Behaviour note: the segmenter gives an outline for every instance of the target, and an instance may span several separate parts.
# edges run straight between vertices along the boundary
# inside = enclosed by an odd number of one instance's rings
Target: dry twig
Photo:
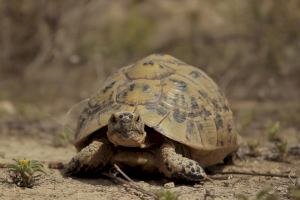
[[[115,163],[114,166],[118,172],[122,174],[129,182],[135,182],[125,174]]]
[[[242,172],[233,171],[231,172],[224,172],[216,171],[212,173],[217,174],[230,174],[245,175],[260,176],[271,176],[275,177],[290,178],[290,177],[293,178],[298,178],[297,176],[293,176],[287,175],[278,174],[262,173],[258,173]]]
[[[122,179],[116,176],[118,174],[116,173],[101,173],[104,175],[112,179],[120,182],[124,184],[126,184],[135,189],[143,193],[153,197],[154,199],[159,200],[159,197],[155,194],[145,189],[137,184],[131,179],[116,165],[114,165],[114,166],[118,172],[122,174],[128,181]]]

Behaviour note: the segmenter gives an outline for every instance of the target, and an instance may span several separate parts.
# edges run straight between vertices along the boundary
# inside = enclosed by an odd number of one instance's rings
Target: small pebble
[[[273,174],[281,174],[281,172],[278,168],[274,168],[270,170],[270,173]]]
[[[174,182],[171,182],[164,184],[164,186],[165,189],[170,189],[175,187],[175,186]]]
[[[63,169],[64,167],[63,163],[59,162],[50,162],[48,165],[49,168],[52,169]]]
[[[256,176],[254,176],[250,178],[249,181],[255,182],[259,182],[260,181],[260,177]]]
[[[1,111],[8,114],[12,114],[12,115],[17,113],[17,111],[15,107],[10,101],[4,100],[5,101],[0,101],[0,111]]]
[[[6,159],[2,158],[0,158],[0,168],[2,168],[7,164],[10,162]]]
[[[203,185],[199,184],[196,184],[192,187],[199,188],[203,188]]]

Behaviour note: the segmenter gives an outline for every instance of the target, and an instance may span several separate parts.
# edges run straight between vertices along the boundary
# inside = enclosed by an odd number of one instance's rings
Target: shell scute
[[[119,86],[116,97],[116,102],[121,103],[123,103],[134,106],[138,105],[142,105],[152,103],[156,103],[157,99],[157,95],[161,94],[160,93],[160,82],[157,80],[142,80],[138,79],[140,80],[135,80],[130,83],[124,84]]]
[[[134,66],[127,70],[125,72],[126,77],[130,80],[142,79],[155,80],[159,80],[170,75],[175,73],[178,68],[178,66],[173,64],[170,59],[162,59],[162,56],[152,55],[153,56],[149,56],[142,60],[137,62]]]

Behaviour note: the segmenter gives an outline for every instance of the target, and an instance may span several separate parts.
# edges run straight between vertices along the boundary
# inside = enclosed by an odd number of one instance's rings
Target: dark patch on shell
[[[195,97],[191,97],[191,105],[192,109],[199,109],[199,107],[196,101]]]
[[[117,82],[115,81],[114,81],[108,85],[104,88],[103,93],[104,93],[109,89],[113,87],[113,85]]]
[[[193,71],[188,74],[190,75],[194,78],[197,78],[202,74],[198,71]]]
[[[231,132],[232,128],[230,123],[227,124],[227,129],[229,133]]]
[[[162,56],[166,55],[162,53],[157,53],[155,55]]]
[[[200,122],[196,122],[196,125],[200,133],[201,133],[202,129],[203,131],[203,126]]]
[[[113,107],[115,110],[119,110],[121,107],[121,105],[115,105],[117,106],[113,106]]]
[[[164,135],[165,135],[165,132],[164,131],[161,127],[157,126],[152,127],[158,132]]]
[[[134,90],[135,84],[131,84],[129,88],[130,91],[133,91]]]
[[[184,105],[185,101],[185,98],[183,94],[180,95],[180,96],[182,104]]]
[[[85,118],[81,118],[80,122],[78,127],[82,127],[84,122],[85,122]]]
[[[154,65],[153,61],[151,61],[143,63],[144,66],[148,66],[149,65],[153,66]]]
[[[198,112],[192,112],[187,115],[192,118],[199,116],[200,116],[205,119],[211,115],[212,114],[209,110],[208,112],[204,106],[201,106],[201,110]]]
[[[175,104],[177,100],[178,99],[170,98],[164,93],[162,93],[161,98],[163,100],[172,104]]]
[[[150,103],[152,104],[146,104],[146,109],[151,110],[155,110],[156,108],[156,104]]]
[[[188,114],[188,117],[194,118],[200,115],[198,115],[198,114],[193,112],[192,110],[191,113]]]
[[[208,96],[204,91],[200,90],[197,91],[204,97],[207,98]]]
[[[189,121],[188,120],[187,127],[187,132],[188,134],[192,134],[194,129],[194,123]]]
[[[223,107],[224,112],[225,111],[229,111],[229,109],[225,104]]]
[[[219,111],[220,107],[218,103],[215,99],[212,99],[211,101],[213,105],[215,108],[216,109],[218,109]]]
[[[187,90],[186,86],[187,88],[187,84],[185,82],[176,80],[174,79],[170,79],[170,81],[174,82],[174,83],[177,87],[179,90],[183,92]]]
[[[162,69],[163,69],[165,68],[161,65],[158,66]]]
[[[174,61],[179,65],[189,65],[187,63],[180,61]]]
[[[128,94],[126,91],[122,94],[122,98],[126,98]]]
[[[218,91],[222,97],[223,96],[224,96],[223,92],[219,89]]]
[[[176,109],[173,114],[174,119],[178,122],[181,123],[185,121],[186,119],[187,118],[183,115],[181,115],[179,109]]]
[[[190,140],[188,136],[186,135],[185,134],[185,138],[188,142]]]
[[[86,117],[86,113],[88,113],[89,109],[89,107],[85,107],[83,111],[82,112],[82,116]]]
[[[221,146],[224,146],[224,142],[222,141],[220,141]]]
[[[102,110],[103,107],[102,106],[98,104],[99,102],[96,104],[96,105],[92,107],[90,107],[89,112],[90,115],[92,115]],[[104,101],[103,104],[105,103]]]
[[[220,115],[218,114],[216,115],[217,125],[223,128],[223,122]]]
[[[113,98],[113,96],[114,92],[112,91],[109,97],[109,100],[112,100]]]
[[[148,85],[144,85],[143,89],[143,93],[144,92],[150,88],[150,86]]]
[[[119,99],[122,92],[124,92],[124,89],[123,91],[119,93],[116,95],[116,99]]]
[[[156,110],[158,114],[159,115],[163,116],[167,114],[167,110],[166,110],[162,108],[156,108]]]

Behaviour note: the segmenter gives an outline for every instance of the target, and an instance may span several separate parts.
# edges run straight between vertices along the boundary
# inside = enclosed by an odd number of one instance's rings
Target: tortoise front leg
[[[66,170],[66,174],[69,175],[76,174],[82,171],[98,171],[102,169],[109,161],[111,158],[113,154],[112,145],[108,140],[107,138],[103,138],[92,141],[88,146],[87,146],[80,151],[80,152],[71,159]]]
[[[174,147],[170,144],[166,143],[164,143],[160,148],[157,153],[156,160],[157,167],[159,168],[160,172],[164,173],[168,178],[182,178],[187,180],[198,181],[204,180],[208,177],[207,176],[205,172],[199,164],[195,161],[191,159],[184,157],[180,154],[177,154]]]

